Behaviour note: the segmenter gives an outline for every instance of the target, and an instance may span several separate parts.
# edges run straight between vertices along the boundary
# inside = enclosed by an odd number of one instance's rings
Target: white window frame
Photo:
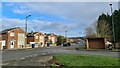
[[[10,32],[10,36],[14,36],[14,32]]]
[[[25,41],[24,43],[24,40],[18,40],[18,45],[24,45]]]
[[[25,37],[25,34],[23,33],[18,33],[18,37]]]
[[[40,36],[40,40],[43,40],[45,38],[42,36]]]
[[[38,39],[38,36],[35,36],[35,39]]]
[[[56,42],[54,41],[55,39],[55,37],[52,37],[51,40],[54,44]]]

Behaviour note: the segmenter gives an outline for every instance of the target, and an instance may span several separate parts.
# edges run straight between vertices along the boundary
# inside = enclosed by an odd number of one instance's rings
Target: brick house
[[[21,28],[17,27],[16,28],[12,28],[8,29],[2,31],[1,34],[2,39],[0,40],[5,40],[5,48],[10,49],[16,48],[15,49],[21,48],[25,48],[25,33]]]
[[[50,47],[51,46],[56,46],[57,40],[57,35],[53,34],[45,34],[45,43],[47,46],[47,43],[51,43]]]
[[[43,47],[44,45],[44,34],[43,34],[40,32],[35,32],[31,31],[31,32],[27,34],[27,43],[31,44],[34,43],[35,45],[35,47]]]
[[[89,49],[106,49],[107,45],[106,47],[106,38],[98,37],[94,38],[90,37],[92,38],[86,38],[86,48]]]

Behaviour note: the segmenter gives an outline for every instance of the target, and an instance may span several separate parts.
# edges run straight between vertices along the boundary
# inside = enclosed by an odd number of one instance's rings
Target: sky
[[[113,5],[113,10],[118,9],[118,3],[116,2],[2,2],[2,6],[1,4],[0,7],[2,10],[2,30],[9,28],[15,27],[19,27],[23,29],[24,31],[25,27],[25,21],[26,15],[27,17],[30,13],[31,17],[28,18],[28,32],[33,31],[35,31],[45,33],[54,33],[58,35],[65,35],[65,31],[67,31],[67,35],[68,37],[85,36],[85,28],[96,21],[98,17],[101,13],[106,13],[110,14],[110,8],[109,4],[112,3]]]

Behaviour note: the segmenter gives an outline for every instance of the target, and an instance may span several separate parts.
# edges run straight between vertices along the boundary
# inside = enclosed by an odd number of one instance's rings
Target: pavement
[[[2,59],[2,65],[5,66],[32,66],[30,65],[35,66],[44,66],[48,64],[47,61],[49,61],[54,55],[67,54],[81,54],[96,55],[105,56],[116,57],[120,57],[119,54],[119,52],[112,52],[108,50],[93,50],[89,51],[85,50],[76,50],[74,49],[80,47],[80,46],[79,44],[75,44],[73,45],[72,45],[68,47],[59,46],[55,47],[49,47],[37,48],[31,49],[15,50],[5,50],[1,52],[2,54],[1,53]]]

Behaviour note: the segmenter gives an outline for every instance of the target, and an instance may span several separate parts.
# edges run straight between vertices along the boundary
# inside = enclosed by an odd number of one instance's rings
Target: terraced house
[[[30,44],[35,44],[35,47],[43,47],[44,45],[44,41],[45,43],[44,38],[44,34],[43,34],[40,32],[35,32],[31,31],[31,32],[27,34],[27,43]]]
[[[16,28],[12,28],[4,30],[1,32],[1,40],[4,40],[5,42],[5,48],[10,49],[14,49],[25,48],[25,33],[21,28],[17,27]]]

